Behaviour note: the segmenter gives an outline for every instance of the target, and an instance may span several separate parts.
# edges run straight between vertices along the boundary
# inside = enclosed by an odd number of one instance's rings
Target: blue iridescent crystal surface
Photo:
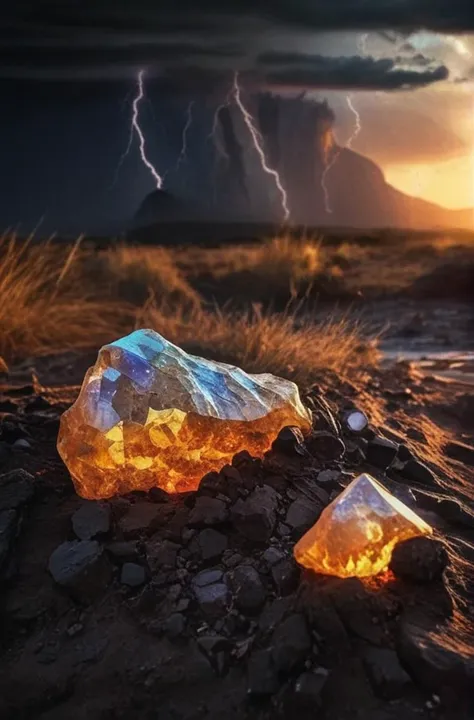
[[[156,485],[171,493],[196,489],[202,476],[211,470],[218,470],[243,448],[259,456],[268,449],[282,427],[293,424],[308,431],[311,421],[310,412],[302,404],[297,386],[292,382],[267,374],[251,375],[237,367],[204,359],[187,353],[152,330],[142,329],[101,348],[95,365],[86,374],[78,399],[62,417],[58,446],[59,451],[70,471],[79,495],[90,498],[103,498],[137,489],[146,490]]]

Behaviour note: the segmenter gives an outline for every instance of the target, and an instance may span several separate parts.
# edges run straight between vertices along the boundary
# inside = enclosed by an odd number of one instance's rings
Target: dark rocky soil
[[[5,719],[84,720],[161,720],[317,718],[328,720],[408,720],[426,718],[461,720],[474,717],[472,615],[474,584],[474,388],[419,373],[405,362],[354,385],[331,378],[307,396],[315,417],[313,435],[301,446],[298,437],[287,430],[262,461],[243,452],[219,472],[204,476],[198,492],[172,498],[157,490],[100,503],[85,502],[78,497],[55,449],[59,415],[73,400],[89,358],[72,356],[35,363],[40,380],[28,370],[28,363],[7,378],[0,392],[0,717]],[[314,523],[325,506],[361,471],[369,471],[435,527],[435,540],[417,540],[396,549],[390,570],[371,581],[323,577],[300,569],[291,557],[295,541]],[[351,406],[364,410],[372,422],[362,436],[350,434],[341,419]]]

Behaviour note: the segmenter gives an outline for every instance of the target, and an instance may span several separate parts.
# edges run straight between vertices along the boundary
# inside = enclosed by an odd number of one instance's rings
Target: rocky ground
[[[406,362],[375,372],[355,385],[329,378],[306,397],[314,412],[314,431],[303,447],[292,432],[285,430],[263,461],[243,452],[219,472],[204,476],[198,492],[171,498],[158,490],[97,503],[79,499],[55,449],[60,414],[73,400],[89,358],[70,355],[36,364],[36,376],[25,364],[4,381],[0,397],[0,715],[1,719],[88,720],[156,719],[163,720],[302,718],[385,720],[427,718],[462,720],[474,717],[474,642],[471,636],[474,583],[474,386],[419,372]],[[372,581],[323,577],[300,569],[293,560],[292,547],[334,497],[361,471],[370,472],[435,527],[435,541],[413,540],[396,551],[389,571]],[[351,435],[341,418],[351,406],[365,410],[371,422],[363,435]]]

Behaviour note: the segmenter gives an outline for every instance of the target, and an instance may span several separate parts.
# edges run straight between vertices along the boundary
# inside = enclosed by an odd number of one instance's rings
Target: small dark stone
[[[12,446],[13,451],[18,453],[25,452],[29,452],[32,448],[32,446],[30,442],[24,438],[20,438],[14,442]]]
[[[272,643],[272,653],[274,662],[278,672],[284,674],[289,672],[299,665],[303,663],[307,655],[311,649],[312,642],[310,633],[304,616],[300,614],[293,614],[286,618],[276,629],[273,634]]]
[[[122,568],[120,580],[122,584],[128,585],[130,587],[138,587],[144,584],[146,579],[146,574],[145,570],[142,566],[135,563],[125,563]]]
[[[285,553],[274,546],[269,546],[262,555],[262,559],[267,565],[271,567],[279,562],[285,558]]]
[[[198,551],[201,557],[205,561],[214,560],[220,557],[227,548],[228,542],[226,536],[211,528],[207,528],[202,530],[193,541],[193,545]]]
[[[153,573],[158,572],[164,568],[172,568],[176,567],[177,554],[181,547],[181,546],[170,541],[158,538],[150,540],[146,544],[146,551],[148,563],[150,568]]]
[[[269,539],[272,534],[276,520],[276,510],[278,506],[277,497],[277,493],[270,487],[265,485],[262,487],[257,487],[249,496],[246,500],[239,499],[232,508],[231,515],[233,523],[238,531],[250,540],[257,542],[263,542]]]
[[[251,655],[248,665],[248,689],[250,694],[256,696],[262,696],[271,695],[277,691],[279,686],[277,671],[274,664],[272,654],[270,650],[260,650]]]
[[[82,540],[90,540],[100,534],[107,533],[110,528],[110,506],[106,503],[91,501],[84,501],[79,509],[72,515],[72,523],[74,531],[77,537]]]
[[[303,455],[305,454],[304,443],[304,435],[298,427],[289,426],[282,428],[272,445],[272,450],[276,452],[291,456],[291,455],[298,454]]]
[[[164,623],[163,628],[166,634],[169,638],[174,639],[178,638],[184,634],[186,626],[186,618],[180,613],[172,613],[167,619]]]
[[[377,437],[367,444],[367,459],[373,466],[385,469],[391,465],[397,454],[398,450],[398,445],[394,442],[385,438]]]
[[[27,502],[33,497],[34,491],[34,477],[28,472],[22,469],[18,469],[9,472],[0,476],[0,510],[6,510],[18,508]]]
[[[197,493],[208,497],[213,497],[223,490],[225,484],[223,478],[215,471],[211,471],[204,476],[201,480]]]
[[[289,506],[286,517],[285,523],[293,529],[295,537],[299,539],[309,528],[313,526],[321,514],[323,508],[321,504],[312,502],[307,497],[299,497]]]
[[[230,644],[229,640],[225,637],[218,634],[212,635],[204,635],[200,636],[197,642],[199,647],[206,655],[211,656],[223,651],[229,650]]]
[[[259,623],[259,628],[264,634],[274,630],[281,622],[290,609],[291,608],[292,598],[285,597],[283,598],[278,598],[264,609],[260,616]]]
[[[397,458],[402,462],[407,462],[411,460],[415,459],[413,453],[409,447],[407,445],[401,444],[398,449],[398,451]]]
[[[316,457],[327,461],[340,459],[345,454],[345,446],[343,441],[333,434],[324,432],[319,432],[311,435],[306,441],[306,446],[310,453]]]
[[[288,595],[297,587],[300,575],[300,569],[293,558],[289,557],[274,565],[271,571],[274,582],[278,590],[279,594],[283,596]]]
[[[435,508],[436,513],[453,524],[469,528],[474,528],[474,512],[456,501],[447,499],[444,499],[439,502]]]
[[[434,473],[424,464],[417,460],[409,460],[405,465],[401,471],[402,476],[409,480],[411,480],[423,484],[431,486],[435,486],[437,485]]]
[[[317,477],[317,481],[326,491],[336,490],[340,488],[339,482],[341,477],[341,472],[338,470],[334,470],[328,469],[322,471],[318,473]]]
[[[137,543],[133,541],[116,541],[110,543],[106,546],[106,550],[116,559],[120,561],[131,560],[138,558],[138,552]]]
[[[410,677],[402,667],[397,654],[394,650],[383,648],[368,648],[364,654],[364,662],[369,679],[376,695],[387,700],[393,700],[402,697],[411,681]]]
[[[74,541],[62,543],[52,554],[49,561],[49,570],[55,582],[69,590],[81,600],[89,600],[94,599],[106,588],[111,576],[111,569],[101,546],[95,541]]]
[[[438,542],[429,538],[423,537],[416,537],[398,544],[394,549],[390,564],[390,568],[395,575],[402,578],[419,582],[431,582],[440,578],[447,564],[447,554],[443,546]]]
[[[133,537],[142,534],[150,534],[156,530],[161,524],[163,520],[163,506],[144,501],[140,501],[130,506],[129,511],[119,520],[119,527],[123,534],[126,538]]]
[[[230,595],[227,585],[223,583],[215,583],[203,586],[194,585],[194,591],[196,598],[201,610],[207,615],[212,616],[221,616],[226,614],[228,610]]]
[[[149,490],[148,495],[151,502],[158,503],[166,503],[169,499],[169,495],[162,489],[158,487],[154,487]]]
[[[462,463],[471,467],[474,467],[474,447],[465,443],[454,441],[449,441],[444,447],[444,451],[445,455]]]
[[[233,457],[232,461],[232,465],[237,468],[243,467],[246,465],[251,465],[254,463],[254,459],[247,450],[243,450],[238,453]]]
[[[426,629],[417,619],[406,616],[402,620],[399,626],[399,634],[397,640],[397,651],[401,662],[419,686],[427,690],[439,694],[446,688],[450,689],[451,699],[453,690],[464,693],[471,697],[474,677],[474,665],[471,656],[465,655],[452,646],[452,649],[437,638],[437,633],[433,633],[431,628]],[[442,627],[438,627],[438,632],[442,634]],[[449,628],[447,635],[449,637]]]
[[[346,412],[343,419],[345,427],[351,432],[357,434],[364,432],[368,426],[368,420],[367,415],[363,412],[357,409],[353,409]]]
[[[193,578],[192,582],[194,586],[201,587],[205,587],[205,586],[217,583],[222,579],[223,575],[222,571],[218,569],[211,570],[205,570],[199,573]]]
[[[203,496],[198,496],[194,507],[191,512],[188,524],[192,527],[203,527],[221,524],[227,520],[228,516],[228,512],[226,504],[221,500],[215,498]]]
[[[323,668],[319,668],[314,672],[306,672],[299,676],[295,684],[294,691],[290,697],[292,710],[292,714],[307,713],[313,715],[322,704],[321,694],[328,677],[328,671]]]
[[[266,599],[266,593],[258,572],[251,565],[240,565],[233,570],[229,576],[230,584],[234,594],[236,606],[243,612],[248,613],[254,613],[260,609],[264,604]]]

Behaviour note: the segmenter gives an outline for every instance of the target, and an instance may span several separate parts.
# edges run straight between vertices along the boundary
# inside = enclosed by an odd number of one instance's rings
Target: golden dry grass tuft
[[[5,236],[0,242],[0,354],[8,362],[27,357],[73,349],[95,348],[138,327],[152,327],[173,342],[196,354],[241,366],[251,372],[270,372],[294,380],[304,389],[312,385],[321,371],[331,370],[344,377],[353,376],[366,366],[377,361],[377,351],[371,343],[362,343],[359,329],[346,318],[315,324],[314,320],[305,320],[301,306],[281,313],[263,312],[249,302],[246,310],[234,311],[203,307],[197,294],[174,261],[172,253],[160,248],[145,249],[117,247],[96,254],[83,249],[79,240],[73,247],[45,244],[21,243],[14,237]],[[318,245],[305,245],[306,253],[296,274],[293,247],[274,241],[260,251],[255,265],[263,284],[265,273],[265,257],[269,258],[269,277],[306,277],[316,271],[319,262]],[[284,267],[283,257],[293,259],[293,272]]]
[[[96,293],[97,287],[102,286],[109,295],[139,305],[143,304],[151,294],[159,304],[170,303],[194,308],[202,304],[199,295],[188,282],[174,260],[172,253],[164,247],[142,247],[117,245],[95,254],[89,254],[86,261],[85,273]]]
[[[307,296],[333,290],[336,282],[339,290],[340,286],[327,264],[327,253],[322,249],[321,238],[306,236],[299,238],[294,238],[289,235],[281,235],[257,244],[232,246],[210,249],[183,251],[177,254],[177,262],[196,285],[202,287],[204,292],[220,300],[224,297],[231,298],[240,304],[259,302],[275,306],[284,307],[290,298]]]
[[[177,313],[172,315],[153,305],[144,309],[137,323],[142,327],[150,327],[190,352],[218,361],[237,365],[249,372],[269,372],[292,380],[305,390],[312,386],[322,371],[333,371],[343,378],[354,377],[369,366],[377,364],[379,356],[376,342],[362,342],[360,327],[345,317],[318,322],[298,318],[289,311],[282,313],[262,313],[257,307],[244,312],[207,311],[197,310],[189,315]]]
[[[63,250],[48,243],[34,246],[31,242],[19,242],[14,235],[0,236],[0,355],[9,360],[63,349],[91,347],[112,338],[132,321],[133,314],[127,306],[96,299],[83,294],[82,285],[76,278],[71,283],[71,277],[77,275],[78,243],[71,248]]]

